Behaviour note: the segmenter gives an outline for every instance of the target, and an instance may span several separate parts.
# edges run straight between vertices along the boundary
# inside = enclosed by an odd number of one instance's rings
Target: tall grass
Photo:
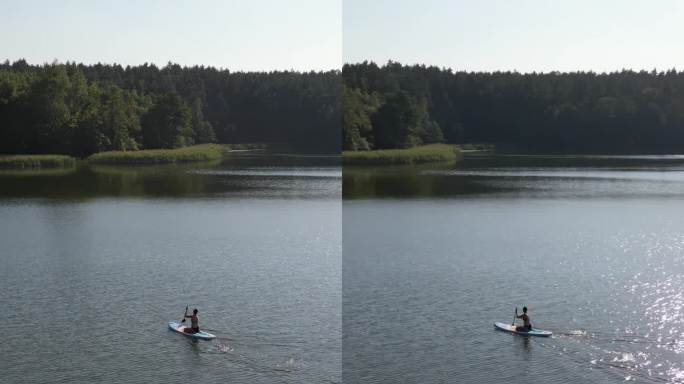
[[[175,149],[157,149],[133,151],[110,151],[97,153],[88,157],[87,162],[95,164],[164,164],[175,163],[196,162],[217,160],[221,158],[225,150],[224,146],[217,144],[203,144]]]
[[[88,162],[94,164],[164,164],[213,161],[221,159],[225,153],[235,150],[245,150],[264,149],[266,145],[260,144],[201,144],[192,146],[175,149],[156,149],[133,151],[110,151],[97,153],[92,155],[87,158]]]
[[[65,155],[57,155],[47,154],[45,155],[0,155],[0,169],[33,169],[56,168],[63,168],[74,167],[76,163],[76,159]]]
[[[461,159],[461,151],[457,146],[444,144],[431,144],[405,149],[372,150],[370,151],[343,151],[343,164],[348,165],[385,165],[408,164],[414,164],[434,162],[452,162]]]

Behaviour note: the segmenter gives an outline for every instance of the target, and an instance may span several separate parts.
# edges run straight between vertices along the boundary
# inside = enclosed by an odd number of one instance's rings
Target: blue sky
[[[22,57],[31,63],[38,64],[55,60],[64,61],[140,64],[147,62],[163,65],[170,61],[185,65],[202,64],[238,70],[271,70],[275,69],[325,70],[341,68],[342,0],[200,0],[186,1],[168,0],[68,1],[0,0],[0,59],[13,61]]]
[[[33,63],[67,61],[141,64],[147,61],[162,65],[170,61],[186,65],[200,64],[240,70],[325,70],[339,68],[342,62],[375,61],[383,64],[390,59],[406,63],[422,63],[462,70],[574,71],[579,70],[610,71],[623,69],[684,69],[684,51],[680,42],[684,35],[684,1],[670,0],[643,1],[639,0],[480,0],[194,0],[46,1],[28,0],[22,1],[0,0],[0,60],[24,58]]]
[[[343,0],[343,58],[346,63],[368,60],[384,63],[391,59],[405,63],[423,63],[467,71],[517,70],[522,72],[558,70],[562,71],[591,70],[600,72],[623,69],[684,69],[684,1],[668,0],[645,1],[639,0],[510,0],[463,1],[459,0]]]

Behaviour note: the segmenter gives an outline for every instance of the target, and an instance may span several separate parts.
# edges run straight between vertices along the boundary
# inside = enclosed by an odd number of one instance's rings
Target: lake
[[[684,156],[517,156],[470,154],[458,165],[377,168],[345,167],[343,181],[343,382],[561,383],[574,382],[611,383],[628,380],[644,383],[684,382],[684,257]],[[528,338],[494,330],[494,321],[513,322],[514,309],[528,306],[534,327],[554,331],[553,338]]]
[[[244,154],[219,163],[175,166],[81,167],[70,171],[0,172],[0,301],[4,317],[0,365],[4,383],[55,382],[221,383],[230,382],[279,383],[341,382],[341,170],[338,157]],[[168,330],[167,322],[180,320],[186,307],[199,309],[200,327],[219,336],[216,340],[196,342]]]

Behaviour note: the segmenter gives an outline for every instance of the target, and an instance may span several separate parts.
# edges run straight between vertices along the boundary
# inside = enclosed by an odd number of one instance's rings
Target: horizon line
[[[97,65],[108,66],[119,66],[123,68],[132,67],[152,66],[161,70],[168,67],[177,65],[184,69],[193,68],[199,68],[214,69],[220,72],[239,73],[318,73],[343,72],[344,67],[363,64],[372,65],[382,68],[397,64],[403,67],[414,67],[435,68],[439,70],[454,73],[483,74],[505,74],[534,75],[557,74],[589,74],[604,75],[628,73],[666,74],[672,72],[679,74],[684,73],[684,68],[679,69],[675,66],[665,69],[656,67],[649,69],[643,68],[637,69],[625,67],[608,71],[602,71],[590,69],[560,70],[519,71],[518,69],[494,69],[488,70],[480,69],[476,70],[470,69],[456,69],[450,66],[443,66],[421,62],[406,63],[391,59],[384,63],[379,63],[373,60],[367,60],[352,62],[344,62],[340,68],[320,69],[297,69],[293,68],[285,69],[233,69],[229,67],[217,66],[209,64],[183,64],[169,60],[163,65],[151,61],[135,64],[127,64],[103,61],[91,62],[53,59],[51,62],[33,63],[23,58],[12,60],[5,58],[0,64],[9,65],[22,61],[26,62],[29,66],[42,67],[53,65],[74,65],[93,66]]]
[[[30,66],[43,67],[53,65],[73,65],[93,66],[97,65],[110,66],[119,66],[125,68],[130,67],[153,66],[162,69],[171,66],[177,65],[183,68],[190,68],[201,67],[210,69],[214,69],[218,71],[227,71],[231,73],[261,73],[284,72],[307,73],[317,73],[340,72],[342,68],[318,69],[297,69],[293,68],[287,69],[232,69],[228,67],[221,66],[217,66],[210,64],[183,64],[169,60],[165,64],[161,64],[151,61],[147,61],[136,64],[127,64],[115,62],[100,61],[94,62],[88,62],[72,60],[60,60],[55,58],[51,61],[44,61],[41,63],[31,62],[23,57],[13,60],[6,58],[0,62],[0,64],[5,65],[8,63],[11,65],[17,62],[24,61]]]
[[[603,75],[628,72],[637,73],[647,72],[645,73],[665,74],[673,71],[678,74],[684,73],[684,68],[678,69],[676,65],[664,70],[656,67],[649,69],[643,68],[639,69],[629,68],[614,69],[609,71],[602,71],[590,69],[578,69],[569,71],[567,70],[544,70],[520,71],[516,69],[501,69],[487,70],[481,69],[477,70],[461,69],[455,69],[450,66],[442,66],[434,64],[430,64],[415,62],[409,64],[389,58],[383,65],[373,60],[366,60],[354,62],[347,62],[343,63],[343,68],[348,65],[373,64],[381,68],[386,67],[390,65],[397,64],[403,67],[415,67],[436,68],[442,71],[446,71],[454,73],[479,73],[483,74],[508,73],[525,75],[538,74],[574,74],[581,73]]]

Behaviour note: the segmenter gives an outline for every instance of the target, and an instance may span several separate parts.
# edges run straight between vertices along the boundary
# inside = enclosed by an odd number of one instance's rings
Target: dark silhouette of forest
[[[607,73],[577,72],[568,73],[460,72],[423,65],[407,66],[394,62],[379,66],[371,62],[344,65],[342,72],[343,82],[343,131],[344,149],[352,150],[411,147],[419,144],[440,142],[457,143],[494,143],[500,148],[515,151],[560,153],[684,153],[684,72],[627,71]]]
[[[204,66],[184,67],[170,63],[162,68],[149,64],[134,66],[65,63],[30,65],[24,60],[0,64],[0,153],[26,154],[31,153],[51,153],[84,156],[100,151],[163,148],[176,148],[199,143],[273,143],[286,144],[293,149],[309,152],[339,152],[341,146],[340,71],[302,73],[289,71],[265,72],[236,72]]]
[[[147,64],[138,66],[65,64],[30,65],[23,60],[0,64],[0,153],[52,153],[85,156],[100,151],[182,147],[202,143],[285,143],[295,149],[310,152],[338,152],[342,146],[349,150],[410,147],[430,143],[495,143],[499,149],[527,152],[570,153],[684,153],[684,72],[626,71],[607,73],[579,72],[566,73],[460,72],[423,65],[406,66],[391,61],[382,67],[370,62],[345,65],[341,72],[236,72],[204,66],[184,67],[170,63],[162,68]]]

